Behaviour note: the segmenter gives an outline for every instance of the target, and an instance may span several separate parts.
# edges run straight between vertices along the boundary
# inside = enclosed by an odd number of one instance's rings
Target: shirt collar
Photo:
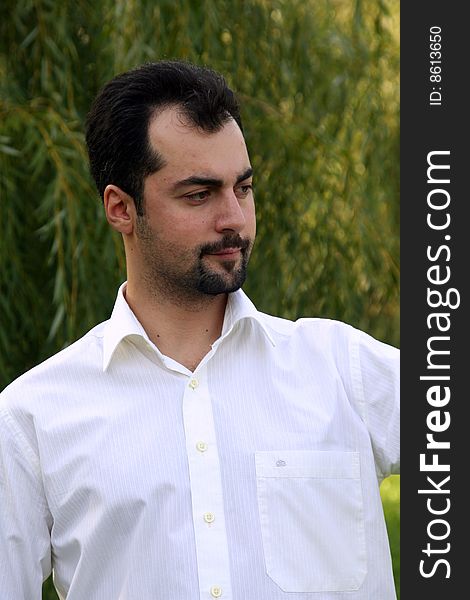
[[[243,290],[239,290],[229,295],[225,313],[221,336],[215,343],[217,343],[230,334],[236,324],[246,319],[252,320],[257,323],[272,345],[276,345],[271,333],[265,323],[263,313],[259,312]]]
[[[103,338],[103,372],[108,368],[116,349],[123,340],[132,336],[140,337],[153,346],[153,345],[143,327],[126,302],[124,295],[127,282],[124,282],[119,288],[112,314],[105,326]],[[225,338],[230,335],[236,324],[246,319],[252,320],[257,323],[270,342],[274,346],[275,342],[263,319],[263,314],[259,312],[245,293],[241,289],[233,293],[229,294],[220,338],[214,343],[213,347]]]

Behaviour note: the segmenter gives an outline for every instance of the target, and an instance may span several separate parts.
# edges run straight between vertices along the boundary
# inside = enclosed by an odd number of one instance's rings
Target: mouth
[[[225,248],[217,252],[209,253],[207,254],[211,256],[216,256],[225,259],[234,259],[238,257],[241,251],[241,248],[237,247],[233,248]]]

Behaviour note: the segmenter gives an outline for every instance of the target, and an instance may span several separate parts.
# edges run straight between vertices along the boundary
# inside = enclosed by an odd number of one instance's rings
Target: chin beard
[[[243,239],[237,234],[233,235],[227,235],[219,242],[205,245],[200,249],[199,260],[199,271],[196,289],[200,292],[210,295],[215,295],[234,292],[241,288],[246,279],[248,261],[253,243],[250,239]],[[229,260],[220,263],[220,267],[224,269],[225,273],[221,273],[210,270],[203,260],[204,255],[219,252],[224,249],[233,247],[240,247],[241,259],[240,263],[237,267],[235,261]]]
[[[246,280],[248,259],[247,255],[243,252],[240,266],[235,269],[232,262],[221,263],[221,266],[226,269],[227,275],[225,275],[210,271],[202,265],[200,267],[198,280],[195,288],[200,292],[209,295],[216,295],[224,293],[231,293],[240,289]]]

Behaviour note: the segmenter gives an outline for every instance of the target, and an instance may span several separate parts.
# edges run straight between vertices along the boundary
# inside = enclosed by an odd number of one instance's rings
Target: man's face
[[[244,283],[249,256],[254,240],[256,227],[250,162],[243,136],[236,122],[231,120],[217,133],[207,133],[187,124],[176,107],[164,111],[151,121],[149,128],[150,143],[164,159],[164,167],[146,178],[144,188],[144,216],[137,219],[137,245],[142,261],[142,274],[149,288],[171,297],[173,301],[194,299],[204,294],[213,295],[235,291]]]

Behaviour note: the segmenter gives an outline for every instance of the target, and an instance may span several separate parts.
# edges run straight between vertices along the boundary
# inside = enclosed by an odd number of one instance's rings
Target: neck
[[[193,302],[176,303],[166,296],[149,292],[141,286],[136,285],[133,281],[129,279],[125,292],[126,301],[142,325],[151,340],[163,354],[172,358],[192,371],[196,368],[203,358],[210,350],[212,345],[221,335],[228,294],[210,295],[202,294],[195,297]]]

